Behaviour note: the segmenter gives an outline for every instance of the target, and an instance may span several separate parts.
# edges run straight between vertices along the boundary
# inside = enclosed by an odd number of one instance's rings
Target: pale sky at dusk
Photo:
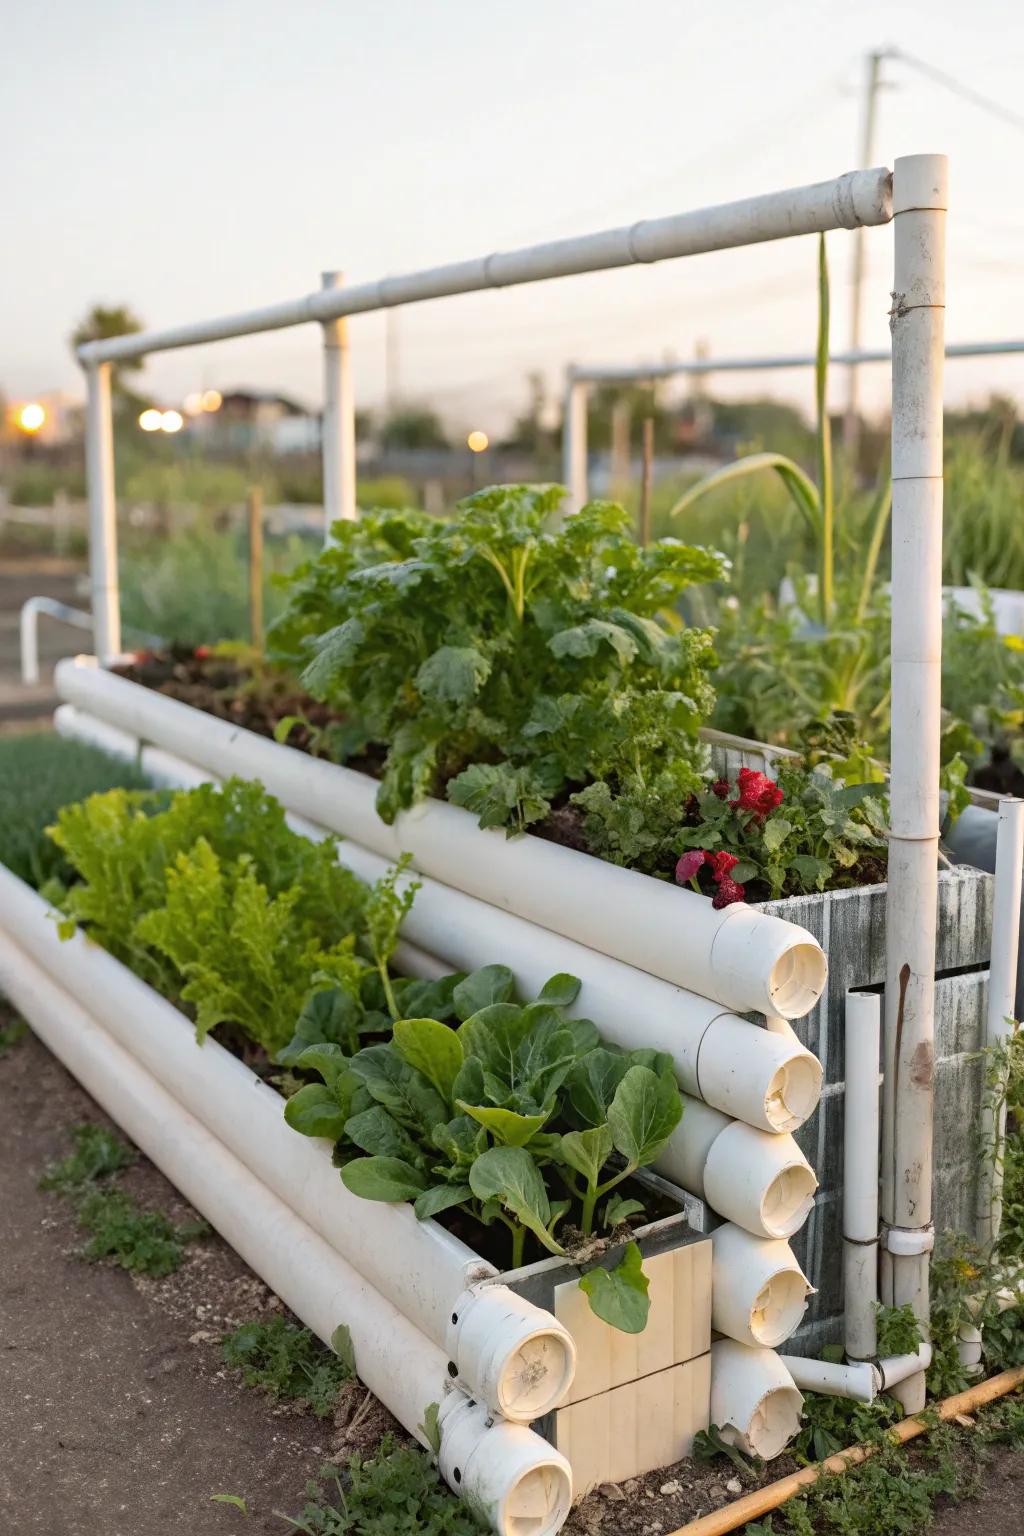
[[[722,0],[712,6],[657,0],[519,0],[515,3],[391,0],[373,5],[302,0],[56,0],[31,8],[5,1],[0,79],[4,226],[0,321],[0,389],[14,399],[79,383],[65,338],[93,301],[127,302],[152,326],[256,306],[318,287],[321,268],[343,267],[355,281],[832,176],[856,164],[864,51],[891,43],[1023,113],[1024,10],[999,0],[888,3]],[[808,349],[815,326],[814,241],[802,241],[416,306],[398,319],[402,394],[432,401],[455,421],[498,426],[525,397],[525,372],[541,367],[555,388],[564,362],[691,356],[700,336],[720,355]],[[1024,135],[896,61],[880,103],[877,162],[920,150],[951,154],[949,340],[1024,337],[1024,224],[1020,212]],[[170,404],[198,385],[253,384],[319,401],[318,333],[307,328],[154,357],[145,383]],[[950,365],[949,399],[980,398],[993,386],[1024,396],[1024,358]],[[359,403],[379,404],[384,378],[383,318],[374,315],[351,322]],[[885,345],[892,237],[870,231],[865,344]],[[846,344],[850,236],[830,236],[835,346]],[[773,387],[797,399],[805,387],[788,374]],[[884,369],[864,389],[869,402],[885,395]],[[757,378],[728,386],[731,393],[765,389]]]

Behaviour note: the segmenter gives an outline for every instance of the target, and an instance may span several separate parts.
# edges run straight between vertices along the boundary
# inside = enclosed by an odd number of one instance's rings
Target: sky
[[[0,390],[12,400],[81,385],[66,337],[92,302],[127,303],[152,327],[250,308],[310,291],[330,267],[355,282],[835,176],[858,163],[865,53],[889,45],[917,56],[1012,110],[1024,113],[1024,9],[999,0],[859,0],[714,0],[515,0],[362,0],[48,0],[32,8],[1,0],[0,140],[3,144]],[[566,364],[691,358],[702,339],[715,356],[809,350],[816,323],[815,244],[806,239],[407,307],[393,319],[394,395],[437,407],[454,425],[499,430],[525,401],[527,372],[540,370],[555,396]],[[1020,199],[1023,133],[897,60],[884,63],[875,163],[918,151],[950,154],[948,339],[1024,339],[1024,220]],[[307,327],[153,356],[142,382],[165,405],[200,387],[278,388],[316,406],[321,396],[318,329]],[[947,397],[958,404],[1000,388],[1024,401],[1024,357],[950,364]],[[384,316],[350,321],[357,400],[379,407],[387,381]],[[864,345],[885,346],[892,233],[868,231]],[[835,348],[847,343],[852,234],[830,235]],[[806,376],[719,380],[723,395],[773,391],[803,403],[810,395]],[[884,367],[864,378],[866,404],[881,409],[888,390]]]

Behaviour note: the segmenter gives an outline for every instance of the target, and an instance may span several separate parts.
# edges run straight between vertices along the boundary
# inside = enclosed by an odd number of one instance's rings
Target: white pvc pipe
[[[891,217],[891,173],[885,168],[853,171],[832,180],[609,230],[483,257],[329,292],[322,291],[249,312],[83,344],[77,353],[83,364],[145,356],[150,353],[447,296],[656,261],[829,230],[887,223]]]
[[[805,1313],[809,1296],[815,1292],[800,1267],[787,1241],[758,1238],[733,1223],[724,1223],[712,1232],[713,1267],[712,1280],[712,1329],[751,1347],[777,1347],[795,1332]]]
[[[59,662],[55,675],[59,696],[144,739],[149,739],[224,778],[234,774],[257,779],[287,807],[391,860],[409,850],[419,871],[543,927],[730,1008],[800,1016],[814,1006],[824,988],[827,966],[820,945],[805,929],[737,902],[716,912],[708,898],[529,835],[508,839],[497,829],[481,830],[470,813],[446,802],[432,799],[399,816],[389,827],[376,815],[374,780],[355,771],[311,757],[213,717],[79,659]]]
[[[588,451],[587,444],[588,424],[587,415],[588,393],[585,385],[570,378],[567,386],[563,411],[562,478],[568,493],[564,509],[567,514],[577,513],[588,500]]]
[[[474,1331],[464,1351],[450,1321],[471,1286],[496,1274],[495,1269],[435,1221],[418,1221],[410,1204],[367,1201],[349,1192],[337,1174],[329,1143],[300,1136],[284,1122],[282,1098],[212,1038],[197,1046],[189,1020],[83,933],[61,942],[47,902],[0,865],[0,915],[5,930],[30,958],[104,1023],[106,1030],[169,1092],[179,1099],[242,1163],[336,1251],[344,1255],[438,1347],[450,1351],[469,1390],[507,1417],[539,1418],[565,1396],[575,1368],[575,1347],[567,1330],[550,1313],[509,1294],[504,1286],[488,1286],[473,1303]],[[477,1377],[480,1327],[490,1328],[486,1376]]]
[[[985,1025],[985,1046],[990,1048],[1005,1041],[1012,1030],[1016,1011],[1017,972],[1021,902],[1022,861],[1024,857],[1024,800],[1005,796],[999,800],[994,881],[992,936]],[[1000,1234],[1002,1211],[1003,1157],[1006,1114],[1006,1102],[1001,1096],[984,1134],[992,1144],[986,1148],[980,1171],[977,1236],[982,1245],[993,1242]]]
[[[117,656],[121,649],[117,548],[117,534],[110,364],[98,361],[85,368],[87,395],[85,448],[89,512],[90,587],[95,652],[102,661]]]
[[[795,1130],[812,1114],[820,1097],[822,1068],[791,1031],[765,1030],[719,1010],[716,1005],[424,877],[402,931],[408,935],[396,952],[396,966],[410,975],[432,975],[430,956],[444,956],[453,968],[471,970],[491,962],[500,953],[524,993],[537,994],[550,975],[567,970],[585,983],[574,1011],[595,1019],[605,1039],[624,1048],[647,1047],[671,1053],[681,1089],[730,1115],[774,1134]],[[54,714],[57,731],[85,738],[134,759],[140,740],[75,707],[63,704]],[[142,766],[154,781],[188,788],[208,779],[210,774],[159,748],[141,746]],[[377,881],[387,869],[386,861],[348,840],[340,845],[338,859],[367,882]],[[320,826],[289,812],[292,829],[317,840],[326,834]]]
[[[357,518],[355,411],[349,335],[346,319],[338,318],[323,323],[324,371],[324,396],[321,437],[324,508],[324,537],[327,542],[333,521]],[[336,292],[344,286],[344,273],[334,271],[322,273],[322,289]]]
[[[731,1339],[721,1339],[712,1342],[710,1420],[719,1427],[724,1439],[748,1454],[771,1460],[782,1452],[799,1431],[803,1398],[779,1355],[769,1349],[748,1347]]]
[[[80,629],[93,630],[93,620],[91,614],[46,596],[33,596],[25,601],[20,610],[19,625],[21,682],[29,687],[39,683],[38,619],[44,615]]]
[[[882,1273],[884,1301],[897,1306],[909,1303],[925,1326],[929,1317],[928,1253],[932,1206],[935,939],[937,900],[942,603],[942,394],[947,163],[944,156],[925,155],[899,158],[894,171],[895,278],[892,318],[892,587],[901,600],[893,605],[891,650],[892,720],[886,955],[882,1215],[905,1252],[888,1254]],[[908,1381],[899,1398],[909,1413],[924,1405],[924,1379],[921,1373]]]
[[[877,1353],[879,1194],[879,1065],[881,1034],[881,999],[876,993],[847,992],[845,1008],[845,1080],[843,1178],[844,1340],[846,1353],[851,1360],[868,1360]]]
[[[655,1166],[663,1175],[705,1201],[720,1215],[756,1236],[775,1239],[788,1238],[801,1228],[810,1212],[818,1182],[813,1170],[791,1135],[771,1135],[729,1118],[716,1110],[684,1095],[684,1114],[665,1151]]]
[[[840,1397],[864,1403],[871,1403],[880,1389],[880,1374],[873,1364],[865,1360],[845,1364],[783,1354],[780,1358],[799,1390]]]
[[[567,1515],[571,1496],[571,1473],[564,1458],[530,1429],[500,1421],[490,1427],[478,1416],[475,1435],[460,1431],[445,1449],[445,1425],[466,1399],[451,1390],[445,1354],[429,1341],[387,1300],[253,1175],[74,1000],[25,955],[9,937],[0,933],[0,979],[8,996],[48,1047],[127,1134],[295,1314],[329,1346],[339,1326],[349,1329],[359,1377],[419,1443],[426,1443],[421,1426],[430,1403],[441,1404],[443,1465],[452,1487],[503,1536],[536,1536],[557,1531]]]

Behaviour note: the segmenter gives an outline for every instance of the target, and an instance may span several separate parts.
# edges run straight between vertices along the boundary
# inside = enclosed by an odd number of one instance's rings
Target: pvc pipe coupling
[[[699,1097],[725,1112],[773,1134],[796,1131],[816,1109],[821,1095],[823,1069],[817,1058],[802,1044],[791,1029],[785,1035],[777,1029],[762,1030],[736,1015],[722,1014],[714,1018],[700,1039],[693,1082]]]
[[[731,1339],[720,1339],[712,1343],[710,1417],[726,1441],[748,1454],[771,1460],[782,1452],[799,1431],[803,1398],[781,1357],[769,1349],[748,1347]]]
[[[759,1237],[788,1238],[801,1228],[810,1212],[817,1185],[816,1175],[790,1134],[773,1135],[731,1119],[709,1106],[686,1097],[683,1117],[658,1165],[658,1170],[707,1202],[721,1216]]]
[[[447,1351],[464,1388],[491,1412],[514,1423],[527,1424],[553,1410],[561,1402],[573,1382],[576,1365],[576,1345],[569,1331],[551,1314],[500,1284],[483,1284],[466,1290],[453,1305],[446,1338]]]
[[[718,996],[730,1006],[755,1009],[789,1018],[805,1016],[821,997],[827,980],[827,960],[819,944],[803,929],[780,918],[766,924],[765,915],[737,903],[726,909],[730,917],[722,922],[712,941],[709,967],[715,974]]]
[[[935,1242],[935,1230],[933,1225],[917,1228],[912,1228],[883,1225],[879,1240],[882,1249],[894,1257],[917,1257],[933,1251]]]
[[[571,1469],[567,1459],[527,1426],[490,1418],[484,1405],[465,1397],[460,1391],[446,1395],[438,1410],[441,1441],[438,1464],[445,1481],[490,1528],[504,1536],[555,1536],[569,1514],[573,1494]]]
[[[712,1329],[751,1347],[776,1347],[792,1335],[799,1326],[813,1290],[786,1240],[758,1238],[733,1223],[725,1223],[711,1233],[713,1256],[712,1287]]]

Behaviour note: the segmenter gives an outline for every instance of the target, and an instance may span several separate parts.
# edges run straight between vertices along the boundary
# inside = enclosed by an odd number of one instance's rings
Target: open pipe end
[[[772,966],[768,980],[768,992],[775,1012],[787,1018],[800,1018],[813,1008],[823,993],[827,978],[827,960],[820,946],[813,942],[798,942],[785,949]]]
[[[747,1453],[769,1461],[782,1453],[799,1431],[803,1398],[796,1386],[780,1386],[769,1390],[759,1402],[743,1435],[737,1435],[737,1442]]]
[[[817,1107],[820,1099],[823,1079],[823,1069],[818,1059],[808,1052],[795,1055],[779,1067],[770,1080],[765,1098],[765,1112],[772,1130],[779,1133],[796,1131],[807,1120]]]
[[[553,1315],[500,1284],[484,1284],[468,1291],[454,1305],[448,1336],[449,1351],[457,1366],[459,1379],[473,1397],[482,1401],[493,1412],[514,1423],[527,1424],[553,1410],[563,1399],[572,1384],[576,1366],[576,1345],[569,1331]]]
[[[571,1469],[565,1457],[527,1426],[491,1418],[485,1406],[456,1392],[440,1406],[441,1442],[438,1465],[446,1482],[498,1536],[555,1536],[569,1515],[573,1494]]]
[[[518,1344],[505,1359],[498,1374],[496,1407],[503,1417],[515,1422],[528,1423],[545,1415],[560,1403],[572,1384],[576,1365],[576,1352],[571,1338],[564,1332],[551,1329],[539,1329]]]
[[[763,1228],[771,1237],[788,1238],[801,1228],[809,1215],[817,1186],[817,1179],[811,1167],[804,1162],[797,1162],[783,1168],[771,1179],[762,1196],[760,1214]]]
[[[751,1337],[761,1346],[774,1348],[789,1338],[800,1324],[806,1310],[808,1298],[812,1290],[802,1272],[797,1267],[778,1271],[768,1279],[756,1296],[750,1313],[749,1326]]]

